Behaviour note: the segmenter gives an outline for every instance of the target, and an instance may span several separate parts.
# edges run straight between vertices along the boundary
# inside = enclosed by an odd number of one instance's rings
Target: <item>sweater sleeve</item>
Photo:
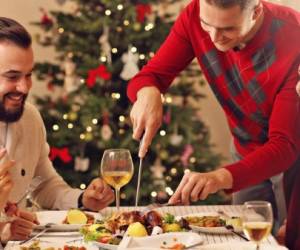
[[[299,62],[290,70],[289,76],[280,91],[277,95],[275,99],[269,123],[268,141],[261,147],[246,156],[240,161],[225,167],[227,169],[231,172],[234,181],[232,191],[237,191],[249,186],[254,185],[273,176],[285,171],[294,163],[299,156],[300,148],[300,100],[296,93],[295,88],[298,77],[297,70]]]
[[[127,95],[133,103],[136,99],[137,92],[142,88],[148,86],[155,86],[163,93],[165,92],[173,80],[192,60],[195,57],[193,49],[189,39],[187,28],[189,17],[188,9],[185,9],[176,21],[169,35],[154,57],[142,69],[130,82],[127,89]]]
[[[80,195],[83,190],[71,188],[55,170],[52,163],[49,158],[49,146],[46,140],[46,132],[41,118],[39,115],[38,120],[40,127],[39,135],[41,144],[40,149],[41,149],[40,153],[39,160],[36,167],[35,176],[41,176],[44,180],[43,185],[40,185],[33,194],[34,199],[44,208],[49,209],[57,209],[64,210],[72,208],[77,208],[79,194]]]

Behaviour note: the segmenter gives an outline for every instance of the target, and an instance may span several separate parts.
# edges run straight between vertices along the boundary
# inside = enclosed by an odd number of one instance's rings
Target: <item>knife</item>
[[[140,184],[142,172],[142,167],[143,159],[144,158],[140,157],[139,164],[138,174],[137,187],[136,195],[135,206],[137,209],[139,198],[140,188]],[[141,141],[140,139],[139,149],[140,149],[143,142],[143,138],[145,137],[142,137]]]

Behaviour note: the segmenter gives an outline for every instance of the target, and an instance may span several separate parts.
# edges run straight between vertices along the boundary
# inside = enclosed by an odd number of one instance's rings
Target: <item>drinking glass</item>
[[[247,237],[256,244],[256,250],[259,250],[261,241],[268,237],[271,231],[273,223],[273,216],[272,207],[270,203],[265,201],[249,201],[244,203],[242,215],[243,226],[243,230]]]
[[[115,189],[116,199],[116,205],[118,212],[120,205],[120,188],[127,184],[132,178],[134,169],[133,164],[132,158],[129,150],[125,149],[109,149],[105,150],[102,158],[101,163],[100,171],[103,178],[107,183]]]

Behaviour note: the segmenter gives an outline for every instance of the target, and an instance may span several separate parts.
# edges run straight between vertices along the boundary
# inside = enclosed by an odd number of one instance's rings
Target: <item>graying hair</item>
[[[241,10],[244,10],[248,8],[249,7],[253,6],[256,2],[256,0],[205,0],[208,4],[218,6],[216,7],[225,8],[229,8],[236,5],[240,6]]]

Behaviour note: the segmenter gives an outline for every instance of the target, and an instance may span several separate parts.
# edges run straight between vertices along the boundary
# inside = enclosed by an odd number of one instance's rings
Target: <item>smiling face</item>
[[[201,25],[204,31],[208,33],[212,41],[218,50],[225,52],[246,42],[248,38],[252,35],[255,26],[260,15],[260,9],[256,9],[262,7],[249,7],[242,10],[239,5],[235,5],[228,7],[224,8],[211,4],[207,3],[206,0],[200,0],[201,3],[200,14]]]
[[[31,76],[33,68],[33,52],[31,47],[25,48],[20,47],[11,42],[6,41],[2,41],[0,44],[0,120],[6,122],[13,122],[19,120],[23,112],[24,108],[24,104],[27,96],[32,85]]]

